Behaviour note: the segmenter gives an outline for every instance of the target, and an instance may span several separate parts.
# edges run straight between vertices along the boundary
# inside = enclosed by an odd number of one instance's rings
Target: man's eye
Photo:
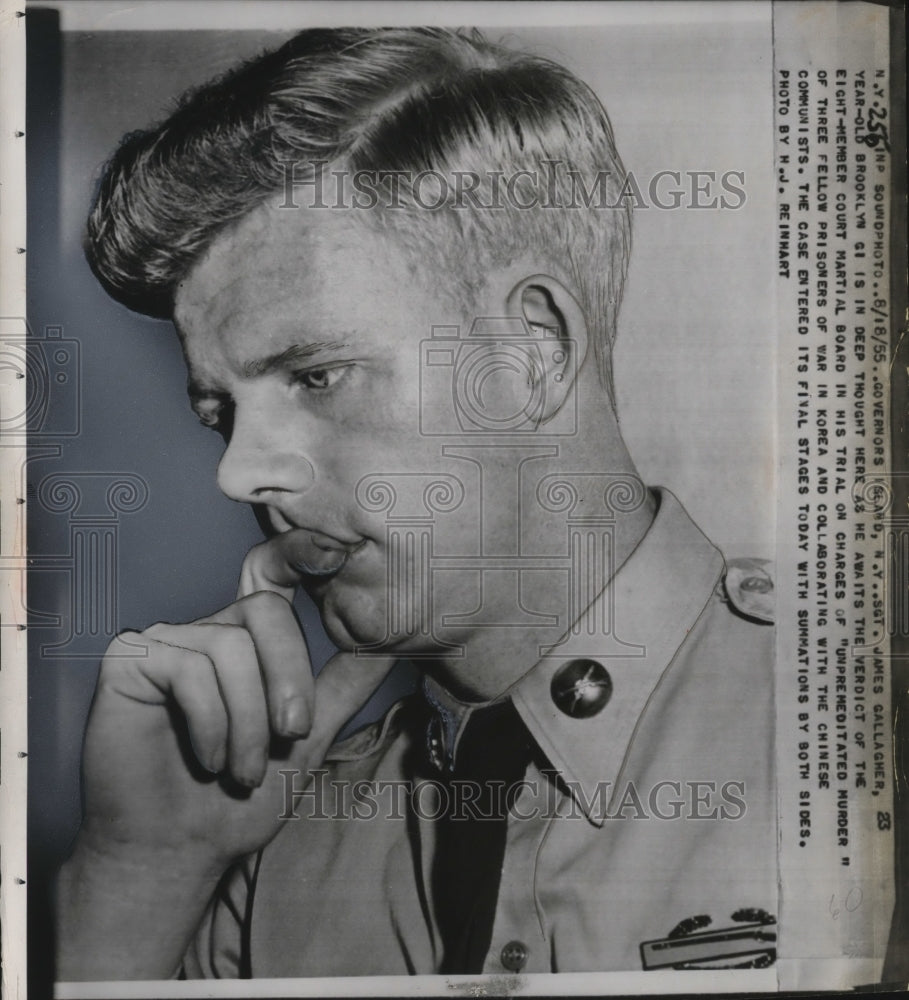
[[[329,389],[343,377],[349,366],[336,366],[331,368],[311,369],[299,373],[294,377],[296,381],[305,388],[315,390],[322,390]]]

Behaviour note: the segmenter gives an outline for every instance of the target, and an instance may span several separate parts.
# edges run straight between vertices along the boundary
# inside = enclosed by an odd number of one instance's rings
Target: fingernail
[[[279,727],[282,734],[292,738],[301,738],[307,736],[310,730],[310,721],[308,709],[305,699],[299,696],[295,696],[286,700],[281,709]]]
[[[260,786],[264,778],[267,765],[267,754],[263,751],[259,753],[250,754],[248,761],[248,766],[244,768],[242,772],[235,775],[237,781],[247,787],[255,788]]]
[[[213,774],[217,774],[221,772],[225,765],[225,752],[223,747],[213,751],[206,756],[201,752],[194,745],[193,748],[195,752],[196,758],[201,766],[207,771]]]
[[[265,778],[265,772],[268,765],[268,753],[263,749],[261,750],[248,750],[234,768],[232,768],[234,780],[248,788],[258,788]]]

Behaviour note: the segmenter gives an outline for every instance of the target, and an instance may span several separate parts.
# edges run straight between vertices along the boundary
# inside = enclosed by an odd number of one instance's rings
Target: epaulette
[[[727,568],[723,583],[723,592],[729,603],[742,615],[770,624],[774,623],[775,590],[772,572],[773,566],[770,560],[754,558],[738,558],[726,561]]]

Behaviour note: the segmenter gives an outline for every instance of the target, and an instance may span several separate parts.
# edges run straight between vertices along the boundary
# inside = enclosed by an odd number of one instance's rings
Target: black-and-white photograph
[[[905,979],[908,943],[900,889],[900,700],[907,534],[889,384],[897,354],[894,227],[905,223],[905,130],[890,97],[906,69],[891,63],[895,17],[879,4],[661,3],[569,4],[126,3],[37,0],[24,8],[27,233],[14,259],[27,280],[24,308],[5,287],[1,345],[17,396],[4,409],[4,499],[16,492],[3,552],[11,637],[28,653],[27,742],[12,768],[27,765],[28,977],[34,996],[193,996],[196,980],[246,980],[242,994],[322,995],[425,994],[693,993],[846,988]]]

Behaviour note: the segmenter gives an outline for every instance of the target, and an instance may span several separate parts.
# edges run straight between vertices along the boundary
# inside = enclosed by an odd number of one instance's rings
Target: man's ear
[[[534,368],[537,376],[544,381],[545,389],[540,417],[542,422],[549,420],[559,411],[574,383],[588,350],[588,330],[583,311],[570,291],[557,279],[549,275],[537,274],[524,279],[514,286],[507,299],[508,316],[522,315],[542,350],[534,353]]]

